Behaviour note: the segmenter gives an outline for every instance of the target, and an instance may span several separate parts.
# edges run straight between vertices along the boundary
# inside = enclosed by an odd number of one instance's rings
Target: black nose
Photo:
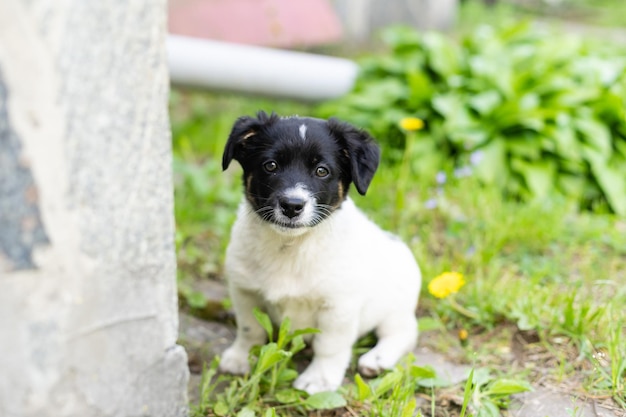
[[[290,218],[294,218],[303,212],[305,204],[305,200],[301,198],[295,197],[283,197],[279,200],[279,204],[284,215]]]

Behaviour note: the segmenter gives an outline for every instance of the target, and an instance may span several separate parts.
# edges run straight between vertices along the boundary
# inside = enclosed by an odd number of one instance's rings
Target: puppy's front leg
[[[254,308],[262,306],[261,305],[258,295],[252,292],[244,290],[231,284],[230,293],[237,322],[237,331],[235,340],[231,346],[225,350],[222,356],[219,367],[221,371],[234,374],[244,374],[250,372],[250,366],[248,360],[248,354],[251,347],[255,345],[261,345],[265,343],[266,339],[266,334],[264,330],[257,321],[253,313]]]
[[[353,345],[357,338],[358,316],[341,311],[331,310],[323,310],[318,317],[318,326],[320,333],[315,336],[313,343],[314,356],[310,366],[294,381],[294,387],[306,391],[310,394],[319,392],[336,390],[341,384],[350,360]]]

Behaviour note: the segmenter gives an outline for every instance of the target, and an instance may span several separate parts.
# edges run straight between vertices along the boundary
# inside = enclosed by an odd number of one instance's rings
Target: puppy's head
[[[373,138],[365,132],[335,119],[325,120],[310,118],[294,117],[282,118],[273,113],[269,116],[262,111],[255,117],[241,117],[235,123],[226,145],[223,157],[223,169],[227,168],[234,158],[242,165],[246,198],[256,213],[281,233],[298,234],[320,223],[334,212],[346,198],[349,187],[352,182],[360,194],[365,195],[379,163],[380,151]]]

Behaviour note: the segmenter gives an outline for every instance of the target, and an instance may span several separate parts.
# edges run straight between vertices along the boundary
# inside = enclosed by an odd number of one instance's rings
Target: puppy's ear
[[[258,134],[263,125],[270,123],[278,117],[273,112],[270,117],[264,111],[259,111],[256,118],[245,116],[238,118],[234,124],[225,147],[222,160],[222,166],[223,170],[227,169],[233,159],[239,160],[242,155],[242,151],[246,140],[253,136]]]
[[[380,160],[380,149],[375,141],[368,133],[353,126],[347,123],[331,118],[328,122],[329,129],[334,136],[341,141],[346,148],[349,157],[351,168],[351,178],[357,190],[361,195],[365,195],[368,188],[372,180]]]

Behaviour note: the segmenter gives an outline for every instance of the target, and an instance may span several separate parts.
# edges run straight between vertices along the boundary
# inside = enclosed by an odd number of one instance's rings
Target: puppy
[[[249,371],[248,354],[250,347],[266,342],[266,335],[252,313],[255,306],[266,312],[276,323],[289,316],[293,328],[313,327],[319,329],[312,342],[314,356],[309,366],[294,382],[294,387],[312,393],[337,389],[341,384],[351,357],[351,348],[358,337],[375,329],[378,340],[376,346],[358,360],[360,374],[371,377],[394,366],[400,358],[415,347],[417,336],[415,312],[421,283],[420,271],[409,248],[396,237],[381,230],[362,213],[347,195],[351,184],[364,196],[379,164],[380,152],[374,140],[365,132],[340,121],[298,117],[282,117],[259,112],[256,118],[242,116],[235,123],[222,155],[225,170],[234,158],[242,165],[245,196],[240,206],[226,254],[225,272],[238,326],[235,342],[223,353],[220,365],[222,371],[241,375]]]

